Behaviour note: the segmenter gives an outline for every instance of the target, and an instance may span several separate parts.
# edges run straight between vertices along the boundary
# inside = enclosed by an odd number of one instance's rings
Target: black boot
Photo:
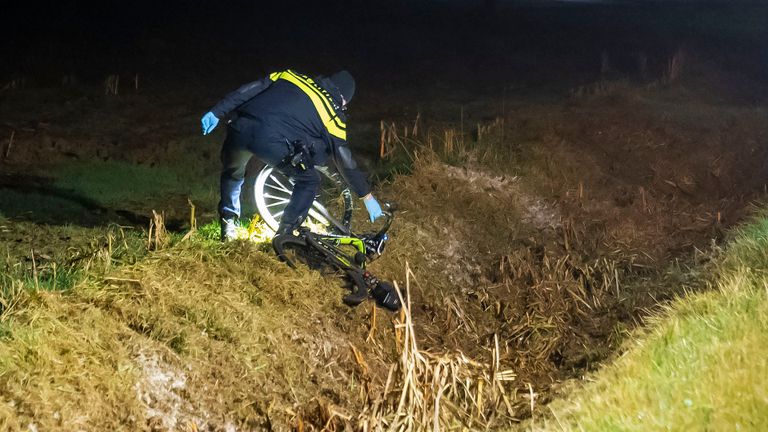
[[[291,222],[289,221],[281,221],[277,230],[276,229],[275,237],[286,235],[293,235],[294,231],[302,224],[304,218],[300,217],[295,220]]]
[[[281,222],[275,234],[275,238],[276,237],[287,235],[293,235],[293,233],[295,229],[296,228],[294,224],[284,223]]]

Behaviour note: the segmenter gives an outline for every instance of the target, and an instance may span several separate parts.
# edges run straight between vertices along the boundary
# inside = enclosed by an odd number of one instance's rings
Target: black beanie
[[[351,74],[347,70],[343,70],[333,74],[330,79],[342,94],[347,103],[351,101],[355,91],[355,81]]]

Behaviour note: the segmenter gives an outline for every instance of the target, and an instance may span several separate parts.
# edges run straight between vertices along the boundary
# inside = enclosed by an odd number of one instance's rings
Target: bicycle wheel
[[[279,259],[295,269],[297,261],[303,263],[313,270],[322,270],[328,266],[327,257],[320,251],[308,245],[304,238],[288,235],[275,237],[272,241],[272,245]]]
[[[322,175],[323,180],[320,191],[308,213],[307,221],[310,226],[323,226],[328,230],[349,233],[352,210],[352,200],[351,193],[348,188],[344,188],[336,173],[332,173],[323,167],[315,167]],[[293,189],[293,182],[287,177],[267,164],[260,172],[256,178],[254,186],[254,199],[258,213],[271,229],[277,230],[282,215],[290,199]]]
[[[306,237],[299,237],[291,235],[276,236],[272,241],[272,245],[279,259],[296,269],[296,263],[300,262],[305,264],[311,269],[323,272],[343,273],[347,281],[347,286],[352,292],[342,297],[343,302],[349,306],[357,306],[370,297],[363,270],[357,267],[345,265],[320,245],[309,241]]]

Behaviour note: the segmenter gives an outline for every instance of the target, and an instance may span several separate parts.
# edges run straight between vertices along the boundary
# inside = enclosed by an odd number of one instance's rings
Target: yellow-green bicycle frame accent
[[[334,238],[333,243],[337,246],[345,246],[349,245],[355,247],[359,253],[366,254],[366,247],[364,243],[361,239],[352,237],[342,237],[340,238]],[[353,264],[348,261],[345,257],[336,255],[338,259],[345,265],[349,266]],[[365,268],[365,262],[361,263],[361,267]]]

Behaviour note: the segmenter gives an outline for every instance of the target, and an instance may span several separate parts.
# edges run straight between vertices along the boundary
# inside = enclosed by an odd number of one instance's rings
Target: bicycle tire
[[[296,268],[296,263],[290,258],[291,252],[305,264],[310,268],[314,270],[318,270],[322,269],[328,265],[326,256],[309,245],[304,238],[291,235],[284,235],[273,238],[272,245],[279,259],[287,264],[292,268]]]
[[[288,177],[266,164],[257,176],[254,183],[253,193],[257,211],[266,224],[273,230],[277,230],[282,214],[290,199],[293,189],[293,183]],[[326,184],[331,184],[326,189],[336,188],[341,202],[332,206],[327,206],[316,198],[309,211],[307,218],[310,224],[320,224],[330,230],[346,234],[350,233],[350,225],[352,213],[352,198],[349,189],[341,186],[341,181],[337,178],[337,174],[330,172],[323,167],[316,167],[326,181]],[[332,199],[326,197],[326,202]],[[325,195],[331,195],[330,191]]]
[[[352,292],[342,297],[343,302],[349,306],[356,306],[368,299],[370,295],[362,271],[356,267],[344,266],[336,259],[335,261],[319,249],[308,242],[306,238],[289,235],[284,235],[273,238],[272,245],[279,259],[287,264],[292,268],[296,268],[296,265],[289,255],[293,254],[310,268],[316,270],[331,269],[344,273],[350,283]]]

